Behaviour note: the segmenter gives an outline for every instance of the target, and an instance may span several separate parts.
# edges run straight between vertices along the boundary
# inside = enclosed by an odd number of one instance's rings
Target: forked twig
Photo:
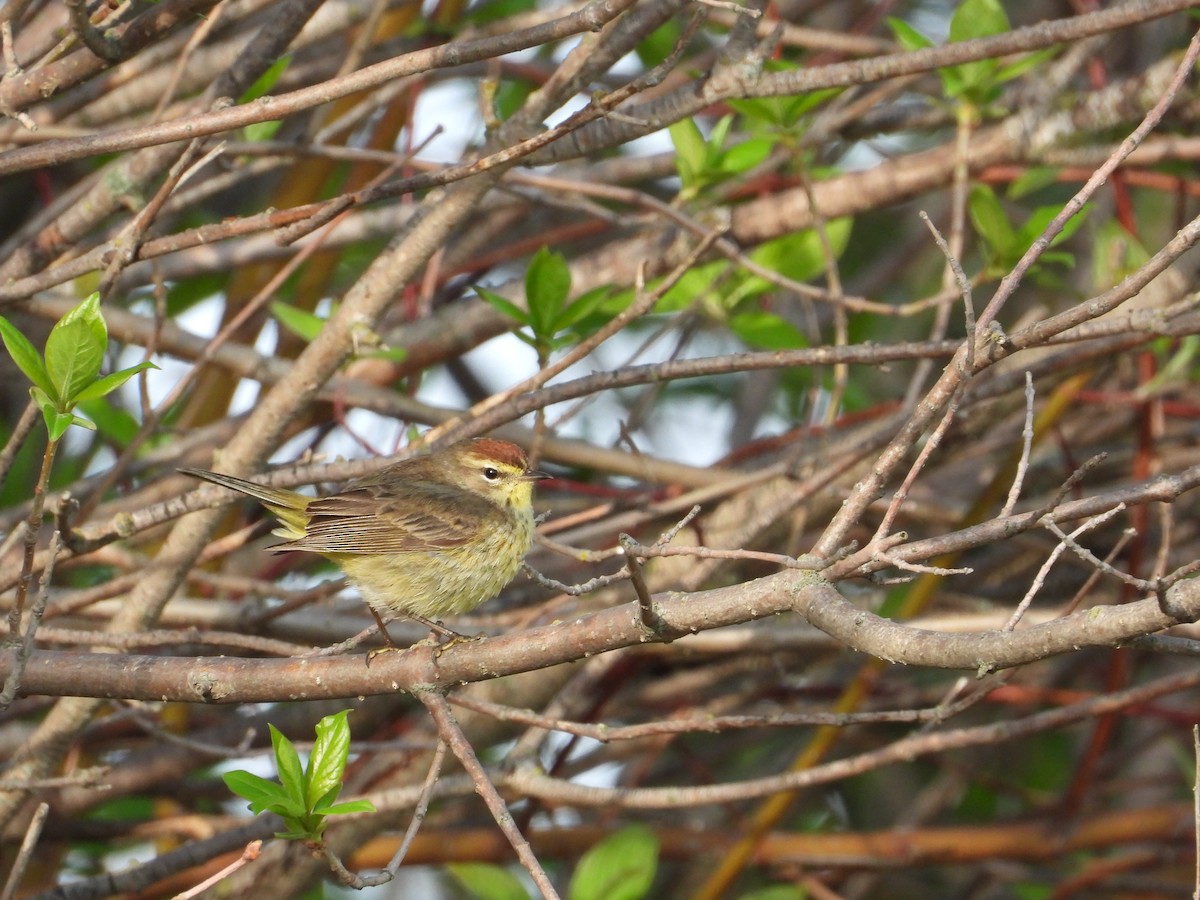
[[[508,839],[519,859],[546,900],[560,900],[558,894],[524,836],[517,827],[503,799],[492,782],[454,716],[451,708],[443,695],[434,691],[419,691],[414,694],[426,707],[434,721],[440,738],[451,750],[470,776],[478,793],[488,808],[497,824]]]

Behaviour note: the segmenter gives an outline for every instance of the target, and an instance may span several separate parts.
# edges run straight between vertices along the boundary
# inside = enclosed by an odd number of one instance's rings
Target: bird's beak
[[[535,481],[552,477],[549,473],[546,473],[539,470],[528,470],[521,476],[521,480],[528,481]]]

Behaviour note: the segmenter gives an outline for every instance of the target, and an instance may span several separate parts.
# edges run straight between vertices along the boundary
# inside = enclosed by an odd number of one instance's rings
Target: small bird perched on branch
[[[296,550],[318,553],[334,561],[360,590],[387,641],[392,643],[379,613],[386,612],[407,616],[445,634],[449,631],[434,620],[439,616],[467,613],[494,596],[514,577],[531,545],[535,526],[532,504],[533,482],[547,476],[531,469],[523,449],[508,441],[480,437],[393,464],[380,472],[350,481],[339,493],[319,498],[201,469],[181,467],[180,471],[258,499],[282,524],[272,532],[286,541],[268,548],[276,552]]]

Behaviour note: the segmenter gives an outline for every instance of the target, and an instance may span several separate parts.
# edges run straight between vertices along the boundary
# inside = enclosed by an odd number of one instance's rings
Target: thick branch
[[[180,658],[41,651],[31,656],[23,680],[25,693],[208,703],[238,703],[362,696],[479,681],[580,660],[604,652],[649,642],[636,606],[627,604],[566,622],[435,650],[424,645],[376,659],[368,669],[363,657],[285,659]],[[953,633],[922,630],[876,616],[851,604],[832,586],[811,573],[789,571],[741,585],[685,595],[670,593],[655,596],[665,640],[794,610],[812,624],[856,650],[897,663],[963,670],[998,670],[1088,647],[1117,647],[1137,637],[1200,618],[1200,580],[1184,581],[1168,592],[1169,616],[1153,598],[1118,606],[1093,608],[1023,630]]]

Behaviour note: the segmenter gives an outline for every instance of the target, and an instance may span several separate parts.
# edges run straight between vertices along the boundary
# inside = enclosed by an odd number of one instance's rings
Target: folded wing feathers
[[[456,499],[459,510],[437,513],[397,508],[395,502],[381,498],[373,491],[363,489],[312,501],[306,511],[310,517],[304,537],[272,547],[275,551],[298,550],[323,553],[384,554],[449,549],[462,546],[476,537],[480,514],[487,523],[498,511],[485,500],[468,495]]]

